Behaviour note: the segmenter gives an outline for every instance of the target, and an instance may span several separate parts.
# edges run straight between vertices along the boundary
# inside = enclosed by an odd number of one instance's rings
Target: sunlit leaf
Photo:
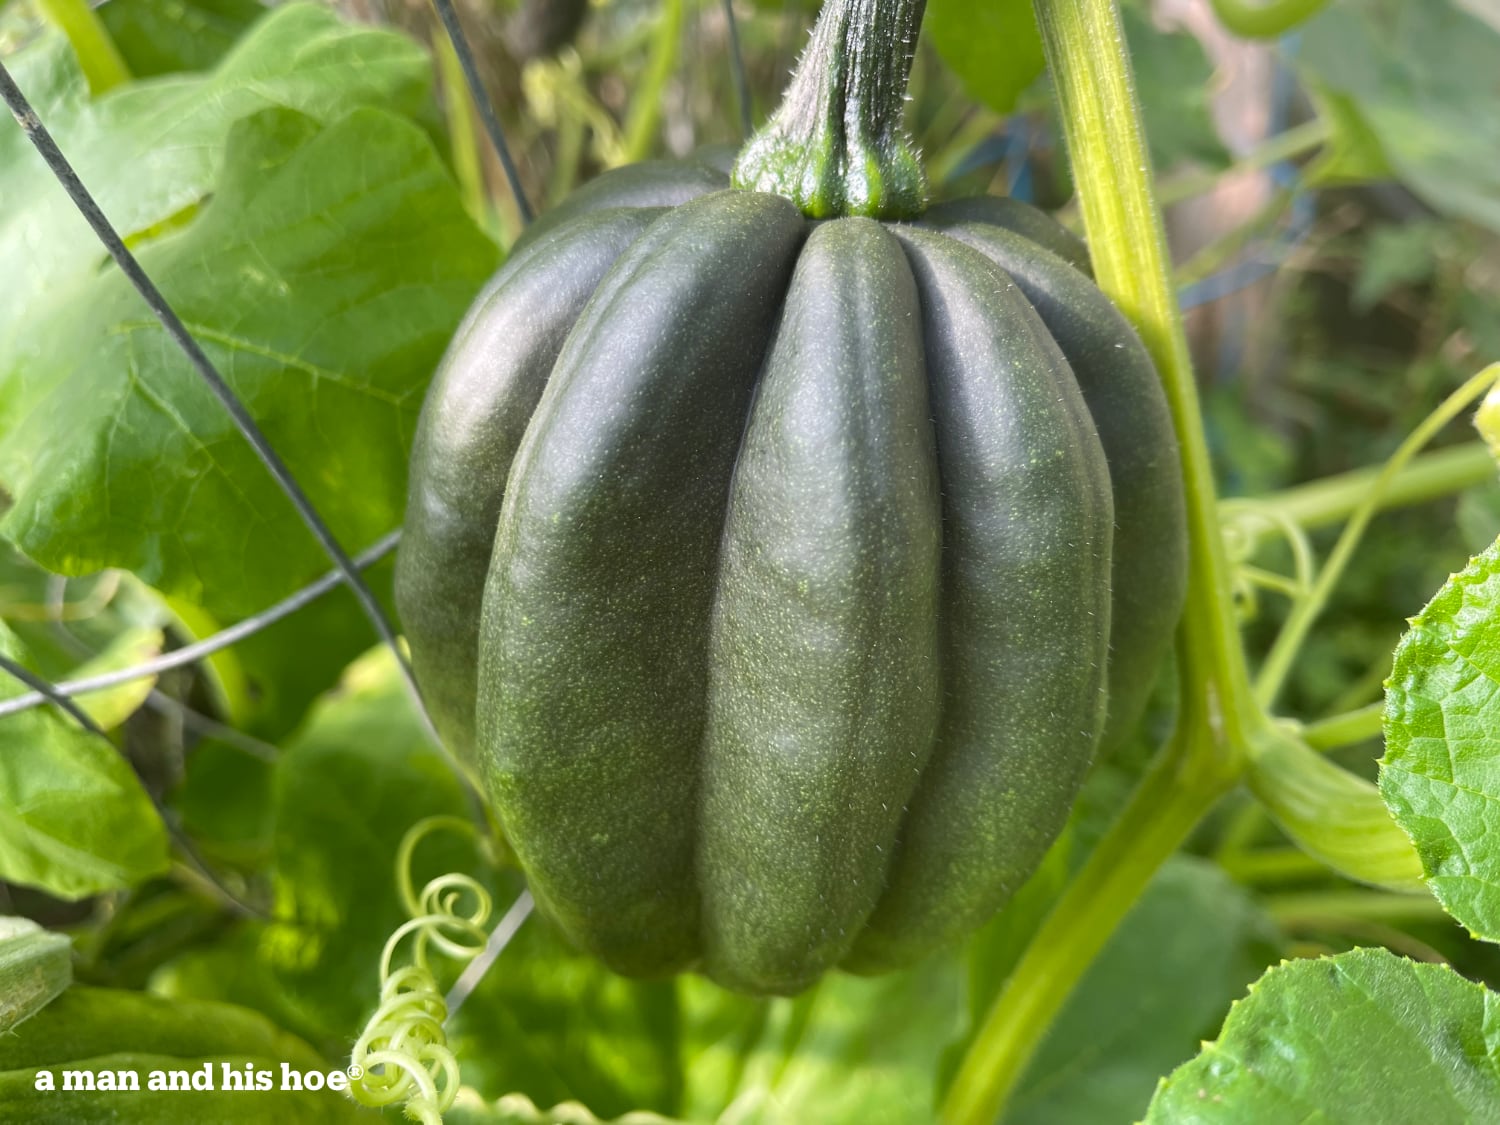
[[[4,1034],[39,1011],[67,987],[72,978],[71,941],[64,935],[50,932],[27,918],[0,916],[0,1034]]]
[[[354,1125],[379,1122],[382,1117],[325,1088],[319,1092],[282,1088],[283,1065],[302,1073],[337,1069],[300,1041],[257,1014],[225,1004],[168,1000],[128,991],[74,987],[0,1041],[0,1122],[68,1122],[73,1125],[113,1122],[214,1122],[220,1125],[252,1125],[273,1120],[281,1125]],[[150,1090],[151,1071],[202,1072],[207,1066],[210,1088]],[[64,1071],[89,1072],[99,1084],[107,1074],[117,1087],[133,1080],[137,1088],[111,1092],[66,1090]],[[226,1089],[225,1070],[242,1073],[248,1069],[270,1074],[269,1089],[248,1092]],[[39,1088],[43,1071],[51,1075],[52,1088]]]
[[[930,0],[923,28],[942,58],[962,83],[966,94],[1001,114],[1013,110],[1019,97],[1043,71],[1044,61],[1042,46],[1030,0]]]
[[[1396,819],[1414,841],[1431,889],[1448,911],[1479,937],[1500,940],[1500,543],[1496,543],[1451,578],[1416,619],[1398,647],[1387,691],[1385,727],[1387,749],[1381,765],[1380,792]]]
[[[1443,966],[1410,962],[1384,950],[1362,949],[1334,957],[1287,963],[1267,973],[1231,1011],[1217,1040],[1163,1081],[1146,1116],[1146,1125],[1274,1125],[1313,1122],[1459,1124],[1500,1120],[1500,998]]]
[[[417,44],[391,32],[344,24],[325,9],[293,4],[267,15],[212,72],[136,82],[91,102],[66,46],[50,36],[15,60],[16,77],[139,257],[351,552],[397,527],[404,504],[406,457],[423,389],[453,327],[499,253],[466,217],[456,188],[426,133],[410,119],[427,107],[429,61]],[[20,283],[0,305],[0,483],[14,499],[0,530],[46,568],[71,575],[117,565],[223,625],[259,611],[328,570],[330,563],[230,420],[121,276],[18,130],[0,131],[0,270]],[[240,649],[261,731],[279,736],[372,636],[347,592],[340,592]]]
[[[447,758],[430,742],[404,689],[389,651],[378,649],[352,666],[339,688],[314,708],[305,727],[286,746],[273,781],[275,921],[262,935],[259,954],[274,974],[299,1022],[322,1037],[351,1040],[379,999],[379,956],[386,939],[406,917],[399,900],[395,864],[398,845],[410,826],[427,816],[468,814],[462,787]],[[472,870],[478,862],[467,843],[439,834],[419,852],[418,881],[452,870]]]
[[[57,896],[72,899],[103,891],[127,887],[167,868],[167,838],[160,818],[129,764],[108,741],[79,727],[73,719],[60,715],[49,705],[0,718],[0,878],[43,889]],[[0,622],[0,652],[24,664],[26,656],[14,634]],[[11,698],[29,689],[0,671],[0,699]]]
[[[134,627],[119,633],[104,651],[74,669],[69,678],[82,679],[123,670],[143,663],[160,654],[164,635],[160,628]],[[156,683],[155,676],[144,676],[105,690],[87,693],[78,698],[79,705],[103,729],[112,731],[143,705]]]

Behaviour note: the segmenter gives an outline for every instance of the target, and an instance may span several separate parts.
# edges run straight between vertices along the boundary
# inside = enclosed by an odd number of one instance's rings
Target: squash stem
[[[733,171],[735,187],[783,195],[811,218],[863,215],[883,219],[911,218],[921,213],[926,203],[926,183],[921,164],[902,126],[908,80],[926,0],[826,0],[806,49],[779,107],[763,128],[748,141]]]

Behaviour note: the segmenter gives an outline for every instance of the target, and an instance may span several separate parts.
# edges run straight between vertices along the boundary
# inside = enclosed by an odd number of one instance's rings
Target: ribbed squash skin
[[[494,808],[542,909],[571,939],[622,973],[651,976],[694,967],[742,992],[794,994],[833,966],[874,973],[902,966],[979,926],[1026,880],[1062,827],[1101,735],[1114,741],[1137,720],[1180,609],[1185,570],[1183,508],[1171,425],[1150,361],[1122,318],[1086,277],[1082,245],[1040,213],[1009,200],[959,200],[901,226],[856,218],[811,223],[779,196],[731,190],[716,163],[688,161],[639,166],[604,176],[532,227],[469,313],[432,385],[419,425],[396,591],[418,678],[443,738],[482,768]]]

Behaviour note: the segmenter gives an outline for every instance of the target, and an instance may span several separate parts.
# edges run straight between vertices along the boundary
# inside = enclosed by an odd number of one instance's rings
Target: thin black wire
[[[36,696],[40,697],[37,702],[52,702],[77,721],[84,729],[102,736],[104,732],[82,708],[48,681],[6,656],[0,652],[0,669],[32,689]]]
[[[232,418],[354,592],[381,639],[390,646],[413,695],[418,696],[414,678],[396,642],[396,635],[376,598],[282,460],[161,293],[140,266],[82,182],[4,66],[0,62],[0,96],[30,140],[120,268]]]
[[[66,699],[77,695],[103,690],[194,663],[258,632],[299,610],[344,583],[344,575],[338,571],[332,571],[273,606],[201,640],[131,667],[78,680],[43,686],[32,684],[36,691],[0,701],[0,718],[47,702],[54,694]],[[386,535],[354,559],[359,568],[368,567],[390,552],[398,542],[401,534],[399,529]]]
[[[473,100],[501,164],[523,225],[529,225],[535,216],[521,184],[520,178],[492,103],[481,79],[466,37],[450,0],[432,0],[451,43]]]
[[[753,126],[750,95],[735,15],[733,8],[733,0],[723,0],[723,7],[728,31],[730,63],[742,132],[742,137],[748,139],[753,131]]]

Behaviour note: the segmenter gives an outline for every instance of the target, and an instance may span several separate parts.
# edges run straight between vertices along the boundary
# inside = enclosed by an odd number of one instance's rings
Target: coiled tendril
[[[1246,499],[1231,499],[1220,503],[1221,523],[1227,555],[1233,568],[1233,593],[1237,615],[1243,624],[1255,619],[1258,612],[1259,590],[1268,589],[1285,595],[1295,606],[1310,595],[1316,569],[1311,547],[1304,531],[1282,512],[1269,505]],[[1255,566],[1250,562],[1267,533],[1279,535],[1292,551],[1295,577],[1287,576]]]
[[[380,1003],[352,1050],[350,1095],[363,1105],[378,1107],[404,1102],[406,1115],[426,1125],[441,1125],[443,1113],[452,1106],[459,1088],[459,1065],[447,1044],[444,1026],[448,1008],[428,961],[430,948],[463,965],[485,949],[493,903],[489,892],[469,874],[447,873],[431,880],[416,894],[412,879],[412,862],[417,845],[433,831],[448,830],[464,834],[483,847],[483,842],[471,822],[447,815],[421,820],[405,833],[396,856],[396,879],[409,919],[396,929],[385,944],[380,963]],[[411,934],[410,963],[393,969],[396,951]]]

